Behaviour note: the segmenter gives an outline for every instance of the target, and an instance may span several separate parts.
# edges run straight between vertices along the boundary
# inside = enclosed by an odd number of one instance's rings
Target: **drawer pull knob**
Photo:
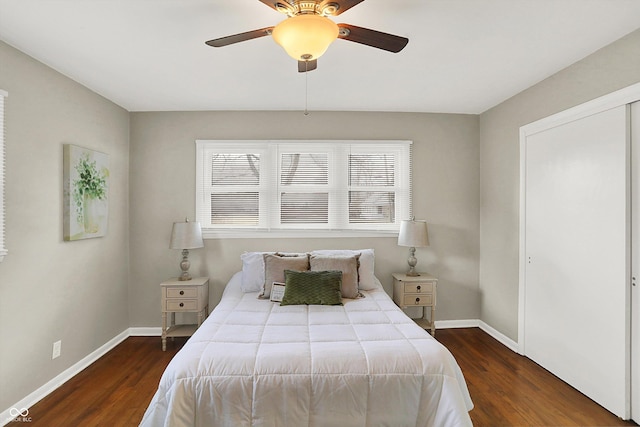
[[[179,305],[180,307],[184,307],[184,303],[181,302]]]
[[[180,295],[184,295],[184,291],[182,289],[179,293]]]
[[[420,291],[421,290],[421,286],[419,284],[417,287],[417,291]]]
[[[419,304],[420,300],[419,296],[418,298],[417,296],[415,303],[415,304]]]

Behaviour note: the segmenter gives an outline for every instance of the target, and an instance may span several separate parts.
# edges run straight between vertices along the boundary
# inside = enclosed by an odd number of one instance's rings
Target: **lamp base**
[[[406,276],[411,277],[415,277],[420,276],[420,274],[416,272],[415,267],[417,264],[417,259],[415,256],[415,247],[411,247],[410,250],[410,255],[407,261],[410,268],[409,269],[406,274]]]
[[[181,262],[180,265],[182,272],[178,279],[180,281],[188,281],[192,279],[192,277],[188,272],[190,265],[188,258],[189,251],[187,249],[183,249],[182,254],[183,257]]]

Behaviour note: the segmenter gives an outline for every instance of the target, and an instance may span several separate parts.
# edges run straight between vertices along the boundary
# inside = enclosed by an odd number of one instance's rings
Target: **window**
[[[5,98],[8,96],[7,92],[0,90],[0,263],[4,258],[4,256],[8,253],[6,248],[5,239],[5,207],[4,202],[5,164],[5,136],[4,113]]]
[[[276,235],[309,237],[309,233],[320,236],[329,236],[333,233],[348,231],[356,233],[398,231],[400,220],[411,216],[410,155],[411,142],[406,141],[206,141],[197,141],[196,214],[206,237],[272,237]],[[306,230],[303,234],[295,230]]]

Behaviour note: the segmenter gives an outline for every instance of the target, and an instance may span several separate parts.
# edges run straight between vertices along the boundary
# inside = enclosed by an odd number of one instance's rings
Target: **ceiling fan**
[[[270,35],[283,47],[290,56],[298,61],[298,72],[305,72],[311,71],[317,68],[317,60],[326,50],[330,44],[337,38],[354,42],[396,53],[402,50],[408,42],[407,38],[343,23],[336,24],[327,16],[337,16],[365,0],[260,0],[259,1],[277,11],[287,15],[286,19],[277,25],[206,41],[207,46],[220,47]]]

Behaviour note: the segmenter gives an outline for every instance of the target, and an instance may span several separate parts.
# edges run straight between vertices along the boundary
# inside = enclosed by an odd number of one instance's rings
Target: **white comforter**
[[[230,426],[283,426],[287,427],[318,426],[394,426],[470,426],[469,412],[473,407],[462,373],[449,351],[413,322],[397,307],[382,288],[363,292],[366,298],[343,300],[344,306],[284,306],[256,298],[257,293],[241,293],[240,274],[236,274],[226,287],[222,300],[208,318],[170,363],[141,422],[141,426]]]

